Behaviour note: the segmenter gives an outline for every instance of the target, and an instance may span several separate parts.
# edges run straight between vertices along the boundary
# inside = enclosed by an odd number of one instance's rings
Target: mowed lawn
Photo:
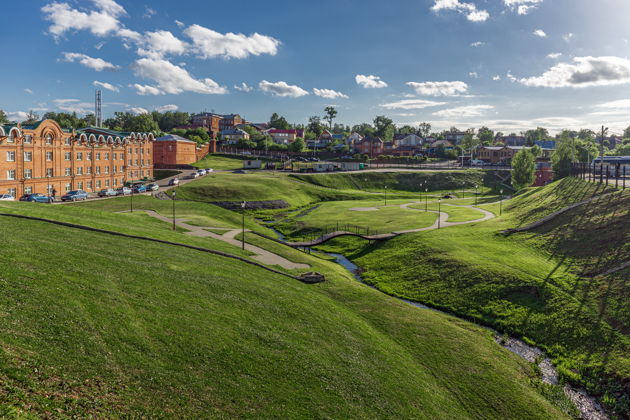
[[[473,208],[463,207],[460,205],[451,205],[450,200],[444,200],[440,205],[434,199],[425,203],[420,203],[410,206],[411,208],[424,211],[426,207],[427,211],[440,211],[449,215],[448,222],[466,222],[480,219],[486,216],[485,214]]]
[[[0,281],[0,416],[83,417],[147,417],[202,418],[214,417],[287,418],[448,418],[557,419],[568,418],[544,396],[533,367],[494,343],[491,333],[470,323],[408,305],[353,281],[348,274],[331,268],[327,282],[313,286],[232,260],[176,247],[0,216],[0,234],[3,239]]]
[[[215,170],[232,170],[243,169],[243,161],[247,159],[243,157],[222,155],[218,154],[210,154],[205,157],[192,165],[198,168],[211,168]],[[252,159],[256,159],[253,156]]]

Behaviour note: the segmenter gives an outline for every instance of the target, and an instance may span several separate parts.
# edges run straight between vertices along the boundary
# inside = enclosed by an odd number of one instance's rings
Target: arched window
[[[53,142],[53,138],[51,134],[47,134],[45,137],[45,143],[49,145],[51,145]]]

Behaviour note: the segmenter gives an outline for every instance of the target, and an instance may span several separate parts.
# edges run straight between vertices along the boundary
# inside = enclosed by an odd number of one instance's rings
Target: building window
[[[71,168],[65,168],[65,176],[70,176],[72,175]]]
[[[24,178],[27,179],[31,179],[32,177],[32,169],[24,169]]]
[[[100,180],[97,180],[96,183],[96,188],[99,189],[100,189],[102,184]]]
[[[117,179],[114,179],[113,181],[113,185],[116,186],[117,186]]]
[[[92,190],[92,181],[88,181],[87,184],[87,188],[88,190]]]
[[[76,174],[79,175],[83,175],[83,167],[77,167],[76,170]]]
[[[46,189],[47,191],[47,195],[52,195],[53,186],[49,185],[48,184]]]
[[[7,139],[7,143],[14,143],[15,141],[15,139],[13,135],[13,132],[10,132],[8,137]]]
[[[9,195],[12,195],[10,196],[16,197],[17,192],[15,188],[9,188],[7,191]]]
[[[29,162],[32,161],[32,152],[24,152],[24,160],[25,162]]]
[[[129,159],[128,164],[130,167],[133,163],[133,160],[131,159]]]
[[[105,160],[109,160],[109,152],[108,152],[106,153],[105,154]]]
[[[66,161],[70,161],[71,159],[71,152],[65,152],[65,159]]]
[[[65,186],[65,191],[68,192],[71,190],[71,185],[70,183],[66,183]]]
[[[117,167],[118,166],[114,165],[112,171],[113,174],[117,173]]]
[[[104,168],[104,172],[105,174],[109,174],[109,166],[105,166]]]
[[[47,168],[46,171],[46,176],[48,177],[52,177],[53,175],[53,168]]]
[[[8,170],[7,173],[7,179],[10,180],[15,180],[16,176],[16,171],[14,170]]]
[[[71,139],[69,138],[65,138],[64,140],[64,144],[69,146],[71,143]]]
[[[151,165],[151,161],[149,158],[147,161],[147,165],[150,166]]]
[[[10,152],[7,152],[7,162],[15,162],[15,160],[16,152],[12,151],[8,151]]]
[[[88,152],[86,158],[86,160],[91,161],[92,159],[92,152]]]
[[[137,158],[135,161],[135,166],[138,166],[139,165],[139,161]]]
[[[46,160],[48,161],[52,161],[53,159],[53,152],[46,152]]]
[[[25,187],[24,190],[24,194],[31,194],[33,193],[33,189],[30,185],[29,187]]]
[[[32,144],[32,136],[30,135],[25,135],[24,138],[24,144]]]
[[[46,134],[45,140],[46,144],[50,144],[49,145],[53,143],[52,139],[53,141],[52,135],[48,134],[47,136]]]
[[[105,185],[106,187],[110,187],[110,180],[108,179],[105,180]]]
[[[101,158],[101,154],[102,153],[98,152],[96,154],[96,160],[100,160]]]
[[[95,168],[95,173],[98,175],[102,174],[101,173],[101,168],[100,166]]]
[[[92,173],[92,169],[91,167],[87,167],[86,170],[86,174],[90,175]]]
[[[117,153],[115,152],[113,152],[113,160],[116,160],[117,158]]]
[[[83,157],[83,153],[81,152],[77,152],[77,160],[80,161],[81,161]]]
[[[83,182],[78,182],[77,187],[77,189],[81,189],[82,191],[83,187]]]

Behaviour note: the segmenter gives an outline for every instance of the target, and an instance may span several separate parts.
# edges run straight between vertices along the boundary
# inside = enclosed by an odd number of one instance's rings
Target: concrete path
[[[438,229],[440,228],[475,223],[486,221],[496,217],[492,212],[476,207],[473,205],[460,205],[448,204],[444,203],[445,206],[470,208],[476,210],[484,214],[481,218],[469,221],[455,222],[448,222],[449,217],[448,213],[442,212],[439,213],[439,217],[434,224],[428,227],[394,232],[395,234],[399,234],[419,232]],[[419,200],[418,202],[403,204],[399,206],[405,209],[425,212],[424,210],[411,208],[410,206],[416,204],[423,204]],[[439,212],[429,210],[429,212],[437,213]]]
[[[188,230],[185,234],[190,236],[199,237],[208,237],[222,241],[237,247],[242,247],[241,241],[234,238],[243,231],[240,229],[223,228],[207,227],[201,227],[188,224],[184,219],[175,219],[176,226]],[[252,258],[266,265],[277,265],[286,269],[306,269],[311,266],[307,264],[295,263],[279,255],[253,245],[245,243],[245,250],[256,254]],[[152,210],[137,210],[144,212],[150,216],[168,223],[172,223],[172,218],[166,217]],[[220,235],[209,231],[206,229],[221,230],[226,230],[226,234]],[[252,232],[246,229],[245,232]]]

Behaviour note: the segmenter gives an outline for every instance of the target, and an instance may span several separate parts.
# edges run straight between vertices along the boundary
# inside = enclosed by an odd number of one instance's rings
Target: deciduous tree
[[[512,160],[512,185],[517,191],[532,184],[535,178],[535,170],[536,168],[534,155],[528,149],[521,149],[514,157]]]

